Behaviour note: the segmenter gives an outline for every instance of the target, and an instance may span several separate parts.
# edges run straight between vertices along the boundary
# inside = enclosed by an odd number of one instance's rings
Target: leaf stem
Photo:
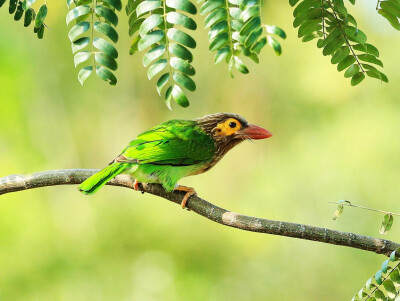
[[[346,206],[358,208],[366,210],[378,212],[386,214],[394,215],[396,216],[400,216],[400,214],[398,213],[391,212],[378,209],[371,208],[363,206],[358,205],[354,205],[350,203],[342,202],[343,203],[335,202],[328,201],[328,203],[339,205],[344,205]]]

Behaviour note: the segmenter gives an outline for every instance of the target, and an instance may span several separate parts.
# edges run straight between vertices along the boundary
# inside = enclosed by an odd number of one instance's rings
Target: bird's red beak
[[[269,131],[263,128],[252,124],[248,124],[241,132],[246,136],[251,139],[256,140],[265,139],[270,137],[273,135]]]

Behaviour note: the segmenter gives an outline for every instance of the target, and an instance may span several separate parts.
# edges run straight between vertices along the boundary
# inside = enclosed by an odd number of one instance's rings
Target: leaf
[[[336,64],[340,62],[346,58],[349,54],[350,53],[350,49],[346,46],[343,46],[336,51],[332,57],[331,62],[332,64]]]
[[[353,49],[356,50],[365,52],[373,55],[377,57],[379,57],[379,53],[378,49],[374,46],[370,44],[366,43],[364,44],[357,44],[353,46]]]
[[[106,23],[102,22],[95,22],[94,24],[94,28],[96,31],[105,35],[112,41],[115,43],[117,43],[118,39],[118,34],[114,28],[110,25]]]
[[[119,11],[121,11],[122,7],[122,5],[121,0],[102,0],[103,2],[108,4],[114,8],[115,9]]]
[[[239,58],[235,56],[234,59],[234,65],[237,70],[242,73],[245,74],[249,73],[249,70],[248,69]]]
[[[72,27],[69,32],[68,35],[69,38],[72,43],[77,37],[78,37],[85,32],[90,29],[90,23],[88,22],[80,22]]]
[[[339,204],[332,217],[333,220],[336,220],[343,212],[344,208],[343,204]]]
[[[173,71],[173,79],[180,85],[192,92],[196,90],[196,86],[193,80],[188,76],[187,75],[180,72],[175,71],[174,73]]]
[[[192,18],[188,17],[187,16],[180,13],[174,12],[171,12],[167,13],[166,19],[168,23],[176,25],[180,25],[188,29],[194,30],[198,27],[197,26],[195,22]]]
[[[113,73],[111,72],[107,69],[101,66],[97,66],[96,69],[96,73],[98,76],[99,77],[105,81],[106,81],[111,85],[116,85],[117,81],[117,80]]]
[[[35,27],[38,28],[42,25],[47,15],[47,8],[46,4],[43,4],[39,9],[35,19]]]
[[[354,86],[358,85],[363,79],[364,81],[365,76],[364,73],[360,72],[356,74],[352,77],[351,81],[351,85]]]
[[[147,1],[140,2],[136,9],[137,18],[144,14],[151,11],[162,7],[162,2],[158,0],[145,0]]]
[[[387,234],[388,230],[389,232],[391,228],[393,223],[393,216],[391,214],[387,214],[385,215],[380,228],[380,234]]]
[[[337,69],[339,72],[342,71],[347,68],[356,61],[355,57],[351,55],[349,55],[338,64]]]
[[[156,84],[156,88],[159,95],[161,96],[161,92],[166,83],[168,82],[170,75],[169,73],[166,73],[162,75],[159,79]]]
[[[209,48],[210,51],[213,51],[218,50],[225,46],[229,40],[229,36],[228,33],[222,33],[220,34],[214,38],[214,40],[210,43]]]
[[[179,30],[174,28],[170,28],[167,33],[168,38],[185,46],[190,48],[194,48],[196,47],[196,43],[194,39],[190,36],[182,31]]]
[[[161,59],[157,61],[152,65],[150,66],[147,73],[149,80],[150,80],[156,75],[164,69],[167,65],[167,60],[165,59]]]
[[[86,61],[91,57],[92,53],[92,52],[87,51],[83,51],[78,53],[74,55],[74,61],[75,67],[80,64]]]
[[[286,39],[286,34],[281,28],[274,25],[265,25],[266,30],[269,34],[273,34],[278,36],[283,39]]]
[[[88,77],[92,74],[93,70],[93,66],[86,66],[79,71],[78,75],[78,79],[82,86],[84,83]]]
[[[397,30],[400,30],[400,24],[398,18],[390,13],[382,9],[379,9],[378,12],[380,14],[389,21],[389,22],[392,26],[394,28]]]
[[[114,59],[110,57],[106,54],[101,52],[97,52],[96,54],[95,52],[95,60],[100,64],[114,71],[117,70],[117,63]]]
[[[66,22],[68,26],[70,22],[81,16],[82,16],[86,15],[90,13],[91,9],[90,7],[86,5],[84,5],[76,7],[68,12],[66,18]]]
[[[200,10],[200,14],[204,15],[209,13],[213,11],[218,8],[225,6],[225,1],[223,0],[208,0],[201,6]]]
[[[14,15],[14,19],[15,21],[19,21],[22,17],[24,13],[24,10],[22,6],[22,2],[19,2],[17,8],[17,9]]]
[[[227,12],[225,8],[223,7],[215,10],[208,15],[207,16],[205,19],[204,23],[204,27],[206,28],[210,27],[219,22],[227,19]]]
[[[118,18],[114,11],[111,9],[107,7],[101,5],[97,5],[94,10],[97,16],[103,17],[106,21],[110,22],[112,25],[117,26],[118,24]]]
[[[138,44],[138,49],[141,51],[154,44],[158,42],[164,38],[164,32],[160,30],[156,30],[149,33],[149,34],[144,37],[142,37]]]
[[[358,65],[356,64],[351,65],[349,68],[348,68],[344,74],[344,78],[345,77],[347,78],[352,77],[359,72],[360,69]]]
[[[189,63],[192,62],[193,58],[193,56],[189,50],[183,46],[179,44],[175,43],[169,43],[169,52],[180,58],[189,62]]]
[[[189,102],[187,98],[180,87],[178,85],[174,85],[172,89],[171,94],[173,98],[179,105],[183,107],[187,107],[189,106]]]
[[[280,56],[282,54],[282,50],[280,45],[278,41],[273,37],[272,36],[268,36],[267,39],[268,45],[272,47],[276,54],[276,55]]]
[[[194,15],[197,13],[197,10],[193,3],[192,3],[188,0],[166,0],[166,4],[168,7],[180,10]]]
[[[34,19],[35,17],[35,13],[33,9],[32,8],[28,8],[30,9],[26,10],[24,20],[24,27],[28,27]]]
[[[394,299],[396,297],[397,293],[393,283],[390,279],[388,279],[383,282],[383,285],[389,298],[392,299]]]
[[[44,34],[45,27],[43,23],[39,28],[37,32],[37,37],[40,39],[42,39]]]
[[[96,37],[93,40],[93,46],[103,52],[109,57],[113,59],[119,58],[118,57],[118,53],[116,49],[113,45],[102,38]]]
[[[373,55],[369,54],[360,54],[362,55],[358,55],[358,58],[363,61],[372,63],[380,66],[383,67],[383,63],[377,58]]]
[[[143,64],[145,67],[149,66],[151,62],[157,59],[163,55],[165,53],[166,49],[165,45],[159,45],[149,50],[143,57]]]
[[[148,34],[150,30],[152,30],[163,22],[163,18],[158,14],[153,14],[155,15],[151,15],[144,20],[145,21],[141,23],[139,31],[139,34],[143,37],[147,34]]]
[[[22,6],[25,11],[27,11],[30,7],[30,6],[34,4],[37,0],[24,0]]]
[[[170,65],[175,69],[187,75],[191,76],[195,75],[195,70],[189,63],[185,61],[180,58],[174,57],[173,56],[170,60]]]

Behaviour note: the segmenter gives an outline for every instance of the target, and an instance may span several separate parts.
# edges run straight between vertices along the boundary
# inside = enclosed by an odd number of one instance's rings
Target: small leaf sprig
[[[14,15],[14,20],[18,21],[23,19],[24,27],[29,27],[33,22],[34,28],[34,32],[40,40],[43,38],[45,29],[46,26],[44,22],[47,15],[47,6],[46,2],[41,5],[37,13],[35,11],[31,6],[38,0],[9,0],[9,14]],[[0,0],[0,8],[8,1],[6,0]]]
[[[116,71],[118,66],[116,60],[118,57],[118,52],[112,43],[118,42],[118,34],[115,28],[118,23],[118,18],[115,11],[122,9],[121,0],[67,0],[67,5],[70,10],[66,17],[67,25],[74,24],[70,30],[68,36],[71,42],[72,51],[74,55],[74,61],[75,67],[82,64],[84,65],[80,70],[77,77],[82,85],[94,71],[98,77],[106,81],[111,85],[115,85],[118,81],[113,72]]]
[[[388,230],[389,232],[394,222],[394,217],[392,216],[400,216],[400,214],[398,213],[390,212],[378,209],[375,209],[363,206],[357,205],[355,205],[350,202],[346,200],[341,200],[337,202],[327,202],[329,203],[338,205],[332,217],[333,220],[335,220],[342,215],[344,210],[344,206],[347,206],[361,209],[373,211],[385,214],[379,230],[380,234],[387,234]]]
[[[384,261],[381,266],[381,269],[377,271],[375,275],[368,279],[365,284],[355,296],[350,301],[368,301],[366,300],[375,301],[380,300],[384,301],[389,300],[398,300],[400,289],[400,248],[391,253],[390,258]]]
[[[400,30],[400,21],[399,23],[400,15],[400,1],[394,0],[378,0],[377,3],[376,9],[378,13],[384,17],[391,25],[391,26],[397,30]]]

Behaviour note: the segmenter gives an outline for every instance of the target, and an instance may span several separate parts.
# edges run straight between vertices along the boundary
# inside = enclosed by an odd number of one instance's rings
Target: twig
[[[392,251],[400,247],[400,244],[387,240],[362,235],[306,225],[265,219],[247,216],[225,210],[210,203],[196,196],[191,196],[187,205],[188,209],[213,221],[224,225],[248,231],[264,233],[321,242],[336,245],[340,245],[373,252],[389,256]],[[12,175],[0,178],[0,194],[4,194],[19,191],[48,186],[75,184],[79,184],[99,170],[92,169],[69,169],[65,170],[58,170],[46,171],[25,175]],[[140,187],[143,191],[166,199],[175,203],[180,204],[184,194],[180,192],[167,192],[158,184],[147,184]],[[108,183],[110,185],[119,186],[133,189],[133,181],[128,175],[119,175]]]
[[[344,202],[340,203],[338,202],[334,202],[328,201],[328,203],[339,205],[341,205],[358,208],[368,210],[382,213],[391,215],[400,216],[400,214],[398,213],[391,212],[378,209],[371,208],[358,205],[356,205],[349,203]]]

